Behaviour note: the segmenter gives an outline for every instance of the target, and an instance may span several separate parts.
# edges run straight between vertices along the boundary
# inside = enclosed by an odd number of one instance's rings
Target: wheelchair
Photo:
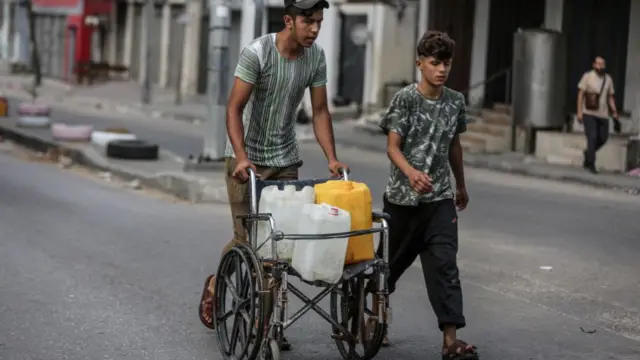
[[[258,206],[261,190],[273,184],[281,189],[287,185],[295,185],[298,190],[334,179],[322,179],[271,181],[260,180],[250,169],[249,192],[251,213],[240,217],[248,234],[248,244],[237,244],[222,257],[217,272],[215,308],[216,333],[220,351],[225,360],[279,360],[285,330],[311,310],[330,323],[332,330],[331,336],[343,358],[347,360],[368,360],[374,358],[381,348],[391,313],[386,279],[388,275],[389,249],[388,214],[372,212],[373,223],[380,226],[364,230],[325,234],[285,234],[278,230],[276,221],[271,214],[259,212]],[[279,240],[312,240],[348,238],[367,234],[379,234],[382,257],[376,255],[374,259],[345,265],[341,278],[337,283],[331,284],[319,281],[311,282],[304,280],[287,261],[279,259],[277,249]],[[307,285],[323,289],[317,295],[311,298],[289,282],[289,277],[297,278]],[[288,306],[290,293],[302,301],[304,305],[289,318]],[[257,222],[268,222],[271,231],[268,239],[257,239]],[[260,257],[257,250],[271,239],[271,257]],[[330,295],[329,313],[317,304]],[[341,171],[343,180],[348,180],[347,171]]]

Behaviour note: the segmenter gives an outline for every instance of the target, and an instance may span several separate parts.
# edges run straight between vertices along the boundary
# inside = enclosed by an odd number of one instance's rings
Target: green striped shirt
[[[270,167],[285,167],[293,165],[300,161],[295,129],[296,119],[296,111],[307,87],[321,87],[326,85],[326,62],[324,52],[319,45],[314,44],[309,48],[305,48],[303,54],[294,60],[289,60],[281,56],[275,45],[276,33],[271,33],[256,39],[242,50],[234,75],[244,81],[254,85],[252,94],[244,110],[243,119],[245,134],[245,147],[249,160],[256,165]],[[227,136],[225,156],[235,157],[230,141]]]

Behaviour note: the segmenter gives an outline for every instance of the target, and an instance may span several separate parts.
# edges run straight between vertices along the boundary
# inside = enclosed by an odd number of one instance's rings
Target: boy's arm
[[[387,111],[382,118],[379,126],[387,135],[387,153],[388,157],[391,161],[405,176],[409,176],[414,169],[405,157],[402,151],[403,143],[403,138],[408,134],[409,126],[407,115],[407,105],[406,101],[403,97],[400,91],[393,98]]]
[[[387,142],[387,153],[388,157],[392,162],[405,176],[409,177],[410,173],[414,169],[404,156],[401,150],[402,143],[403,139],[399,134],[394,131],[390,131],[388,135]]]
[[[456,129],[456,133],[452,141],[449,151],[449,159],[450,165],[455,177],[457,189],[466,189],[466,185],[464,176],[463,153],[463,149],[460,140],[460,134],[466,132],[466,126],[467,122],[466,117],[466,109],[464,103],[462,101],[460,112],[458,116],[458,124]]]
[[[381,120],[380,126],[387,135],[387,154],[392,163],[407,177],[414,191],[420,194],[423,194],[432,190],[431,180],[428,175],[416,169],[409,163],[402,150],[404,146],[404,138],[408,135],[410,127],[410,122],[408,108],[409,104],[403,96],[403,92],[401,91],[394,96],[389,108]]]
[[[326,70],[326,62],[323,49],[322,49],[318,66],[310,83],[310,91],[312,107],[312,122],[315,136],[318,143],[322,149],[326,157],[329,162],[337,162],[335,146],[335,142],[331,117],[328,109],[326,85],[327,81]]]
[[[226,116],[226,124],[227,130],[236,158],[239,162],[247,160],[244,138],[244,128],[242,118],[243,110],[250,97],[259,76],[260,66],[258,56],[250,48],[245,47],[240,55],[236,69],[234,82],[228,102]]]

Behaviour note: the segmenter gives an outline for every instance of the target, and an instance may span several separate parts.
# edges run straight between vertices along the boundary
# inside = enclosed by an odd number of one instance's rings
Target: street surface
[[[155,360],[220,359],[214,334],[201,325],[196,314],[204,277],[216,268],[220,251],[230,237],[230,217],[225,205],[190,205],[116,187],[45,164],[26,162],[0,153],[0,230],[0,360],[116,359]],[[640,360],[640,206],[640,198],[607,191],[470,169],[466,172],[471,204],[460,216],[460,262],[468,327],[461,332],[461,338],[478,345],[482,359]],[[392,301],[394,313],[390,335],[393,346],[380,352],[378,359],[439,359],[440,337],[428,302],[420,270],[415,266],[404,276]],[[309,312],[287,334],[295,349],[285,359],[316,360],[341,359],[329,336],[330,327],[318,316]],[[183,156],[200,151],[201,141],[192,125],[160,123],[149,131],[153,121],[107,125],[124,126]],[[340,147],[339,158],[353,168],[353,179],[366,182],[373,192],[375,206],[379,209],[388,171],[386,155]],[[303,177],[326,177],[326,163],[316,143],[302,144]],[[55,111],[54,120],[78,123],[90,121],[71,114]],[[301,304],[293,301],[292,312]],[[315,291],[303,286],[309,296]]]

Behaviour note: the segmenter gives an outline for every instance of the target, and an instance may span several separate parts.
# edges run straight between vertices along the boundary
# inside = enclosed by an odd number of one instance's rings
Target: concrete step
[[[545,158],[545,161],[550,164],[569,166],[578,167],[582,166],[584,159],[583,151],[573,148],[568,148],[556,153],[547,155]]]
[[[469,116],[474,116],[479,117],[483,114],[482,113],[483,108],[478,106],[470,106],[466,108],[466,115]]]
[[[461,144],[464,152],[467,153],[477,154],[484,153],[485,145],[483,142],[478,142],[470,140],[461,139]]]
[[[562,154],[550,154],[545,157],[545,162],[549,164],[566,166],[570,166],[574,167],[574,166],[578,165],[573,157]]]
[[[586,141],[584,135],[572,133],[565,133],[549,131],[539,131],[536,137],[536,157],[543,160],[557,163],[561,162],[566,164],[569,163],[575,166],[581,166],[583,159],[583,151],[586,146]],[[610,171],[625,171],[628,137],[611,135],[604,147],[599,150],[596,157],[596,167]]]
[[[493,106],[493,110],[497,112],[505,114],[510,115],[512,110],[512,106],[509,104],[499,103],[495,103]]]
[[[482,109],[482,116],[484,124],[503,125],[511,125],[511,115],[507,114],[497,111],[488,109]]]
[[[498,153],[507,151],[508,144],[504,138],[493,136],[487,134],[470,132],[462,133],[460,138],[461,142],[465,142],[473,144],[476,144],[476,146],[480,147],[483,153]]]
[[[480,122],[476,123],[471,123],[467,124],[467,131],[475,133],[481,133],[493,136],[506,138],[510,136],[511,131],[510,126],[502,125],[489,124],[485,123]]]
[[[640,133],[640,125],[636,119],[625,117],[620,117],[621,127],[621,134],[633,135]],[[584,134],[584,125],[577,120],[577,116],[574,114],[572,117],[572,133],[579,133]],[[610,120],[609,127],[610,134],[614,134],[614,122]]]

